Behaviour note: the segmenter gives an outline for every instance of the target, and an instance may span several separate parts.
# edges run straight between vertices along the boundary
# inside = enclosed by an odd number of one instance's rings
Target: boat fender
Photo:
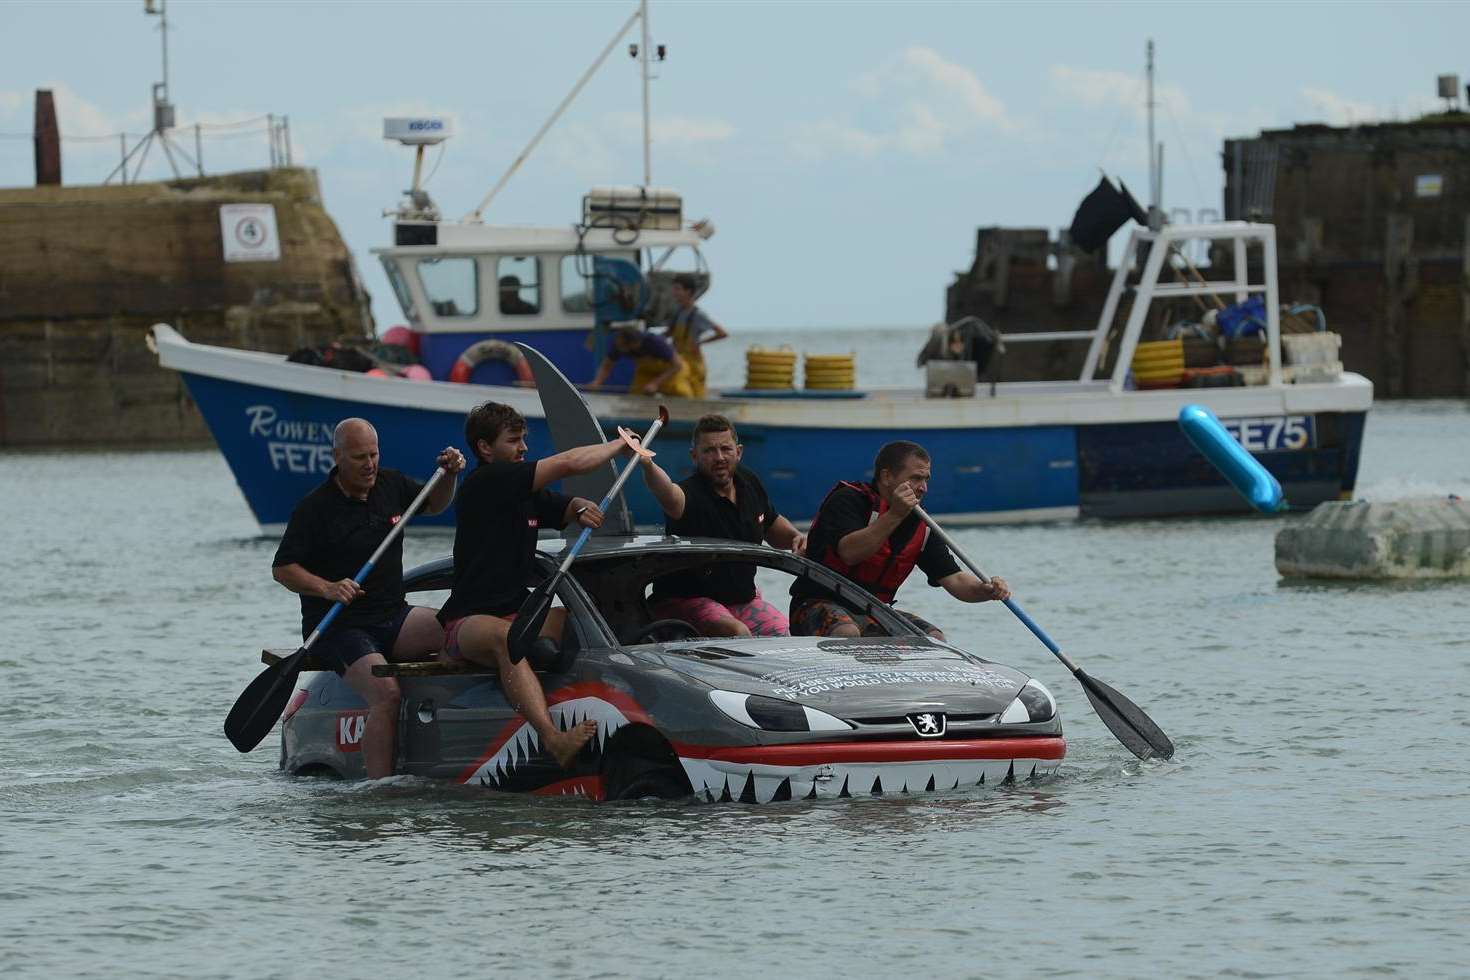
[[[518,381],[528,385],[535,385],[530,365],[521,351],[506,341],[490,339],[475,343],[465,350],[455,362],[449,376],[450,381],[456,383],[468,383],[475,367],[488,360],[500,360],[509,365],[515,373]]]
[[[1212,411],[1203,405],[1189,404],[1180,409],[1178,422],[1185,435],[1194,446],[1258,512],[1276,513],[1287,509],[1282,489],[1277,479],[1233,438]]]

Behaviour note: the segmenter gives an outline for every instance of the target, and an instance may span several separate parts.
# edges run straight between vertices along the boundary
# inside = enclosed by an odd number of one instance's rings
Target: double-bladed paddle
[[[1071,672],[1082,686],[1099,717],[1120,742],[1140,759],[1155,757],[1170,759],[1174,753],[1174,746],[1166,734],[1136,705],[1110,686],[1090,676],[1066,656],[1042,628],[1029,617],[1014,600],[1007,598],[1003,603]],[[958,547],[940,526],[918,505],[913,509],[964,564],[983,582],[991,581]]]
[[[591,534],[592,527],[584,527],[553,575],[538,585],[521,605],[507,635],[507,650],[510,661],[516,663],[524,659],[539,636],[551,606],[554,590]],[[599,504],[599,510],[606,511],[640,461],[636,458],[630,460]],[[639,443],[644,449],[652,442],[668,419],[666,406],[659,405],[659,416],[651,425]]]
[[[339,601],[332,606],[300,648],[295,653],[267,667],[253,680],[236,700],[224,723],[224,731],[231,742],[241,753],[252,751],[274,726],[290,696],[310,648],[331,624],[345,605]],[[446,471],[443,467],[437,469],[398,521],[352,580],[360,586],[382,555],[421,507]]]

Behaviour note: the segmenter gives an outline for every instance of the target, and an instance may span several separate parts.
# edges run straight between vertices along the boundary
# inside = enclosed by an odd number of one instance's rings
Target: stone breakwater
[[[317,174],[306,168],[282,168],[183,180],[113,186],[0,188],[0,447],[208,442],[208,432],[177,374],[160,368],[144,342],[152,323],[168,322],[192,341],[282,353],[342,337],[372,336],[371,313],[350,252],[323,206]],[[267,261],[226,262],[220,207],[237,204],[273,205],[280,258]]]
[[[1453,498],[1375,502],[1330,502],[1321,504],[1302,520],[1278,532],[1275,541],[1275,564],[1283,577],[1315,577],[1369,579],[1470,577],[1470,502]]]

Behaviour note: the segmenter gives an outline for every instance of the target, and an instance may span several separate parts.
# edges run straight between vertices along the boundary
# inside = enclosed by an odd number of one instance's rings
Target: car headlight
[[[710,700],[728,717],[748,727],[766,731],[794,732],[849,731],[851,726],[830,714],[792,702],[764,696],[718,690],[711,690],[709,694]]]
[[[998,721],[1003,724],[1036,723],[1050,720],[1056,715],[1056,704],[1048,689],[1037,679],[1029,679]]]

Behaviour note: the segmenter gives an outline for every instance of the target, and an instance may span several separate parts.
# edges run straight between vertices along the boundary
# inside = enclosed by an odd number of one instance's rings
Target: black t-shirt
[[[824,557],[829,551],[835,552],[838,542],[847,535],[865,528],[878,517],[864,494],[850,487],[840,486],[829,496],[815,518],[808,537],[806,556],[819,564],[825,564]],[[940,580],[960,570],[957,562],[937,535],[930,534],[917,560],[917,567],[925,573],[931,586],[937,586]],[[918,515],[912,512],[893,532],[888,539],[892,553],[899,553],[924,526]],[[792,585],[791,595],[795,597],[827,597],[827,592],[798,578]]]
[[[469,615],[482,614],[501,616],[516,612],[529,593],[528,585],[540,526],[565,527],[564,516],[571,498],[547,489],[533,491],[536,461],[527,461],[481,463],[467,478],[457,494],[454,552],[455,577],[453,591],[438,615],[443,624]]]
[[[713,537],[760,543],[779,515],[755,473],[738,466],[732,477],[737,495],[734,502],[721,495],[709,480],[697,471],[679,483],[685,494],[685,509],[679,519],[666,521],[666,533],[689,537]],[[685,597],[707,597],[723,603],[745,603],[755,597],[755,568],[754,564],[717,562],[702,568],[673,574],[654,582],[654,598]]]
[[[293,511],[272,563],[274,567],[296,563],[328,582],[355,576],[422,489],[424,485],[393,469],[381,469],[365,501],[347,496],[337,485],[335,466],[325,481],[301,500]],[[333,625],[372,625],[392,617],[405,603],[402,579],[402,536],[397,537],[361,584],[365,593],[342,609]],[[335,602],[314,596],[300,595],[304,638],[309,635]]]

